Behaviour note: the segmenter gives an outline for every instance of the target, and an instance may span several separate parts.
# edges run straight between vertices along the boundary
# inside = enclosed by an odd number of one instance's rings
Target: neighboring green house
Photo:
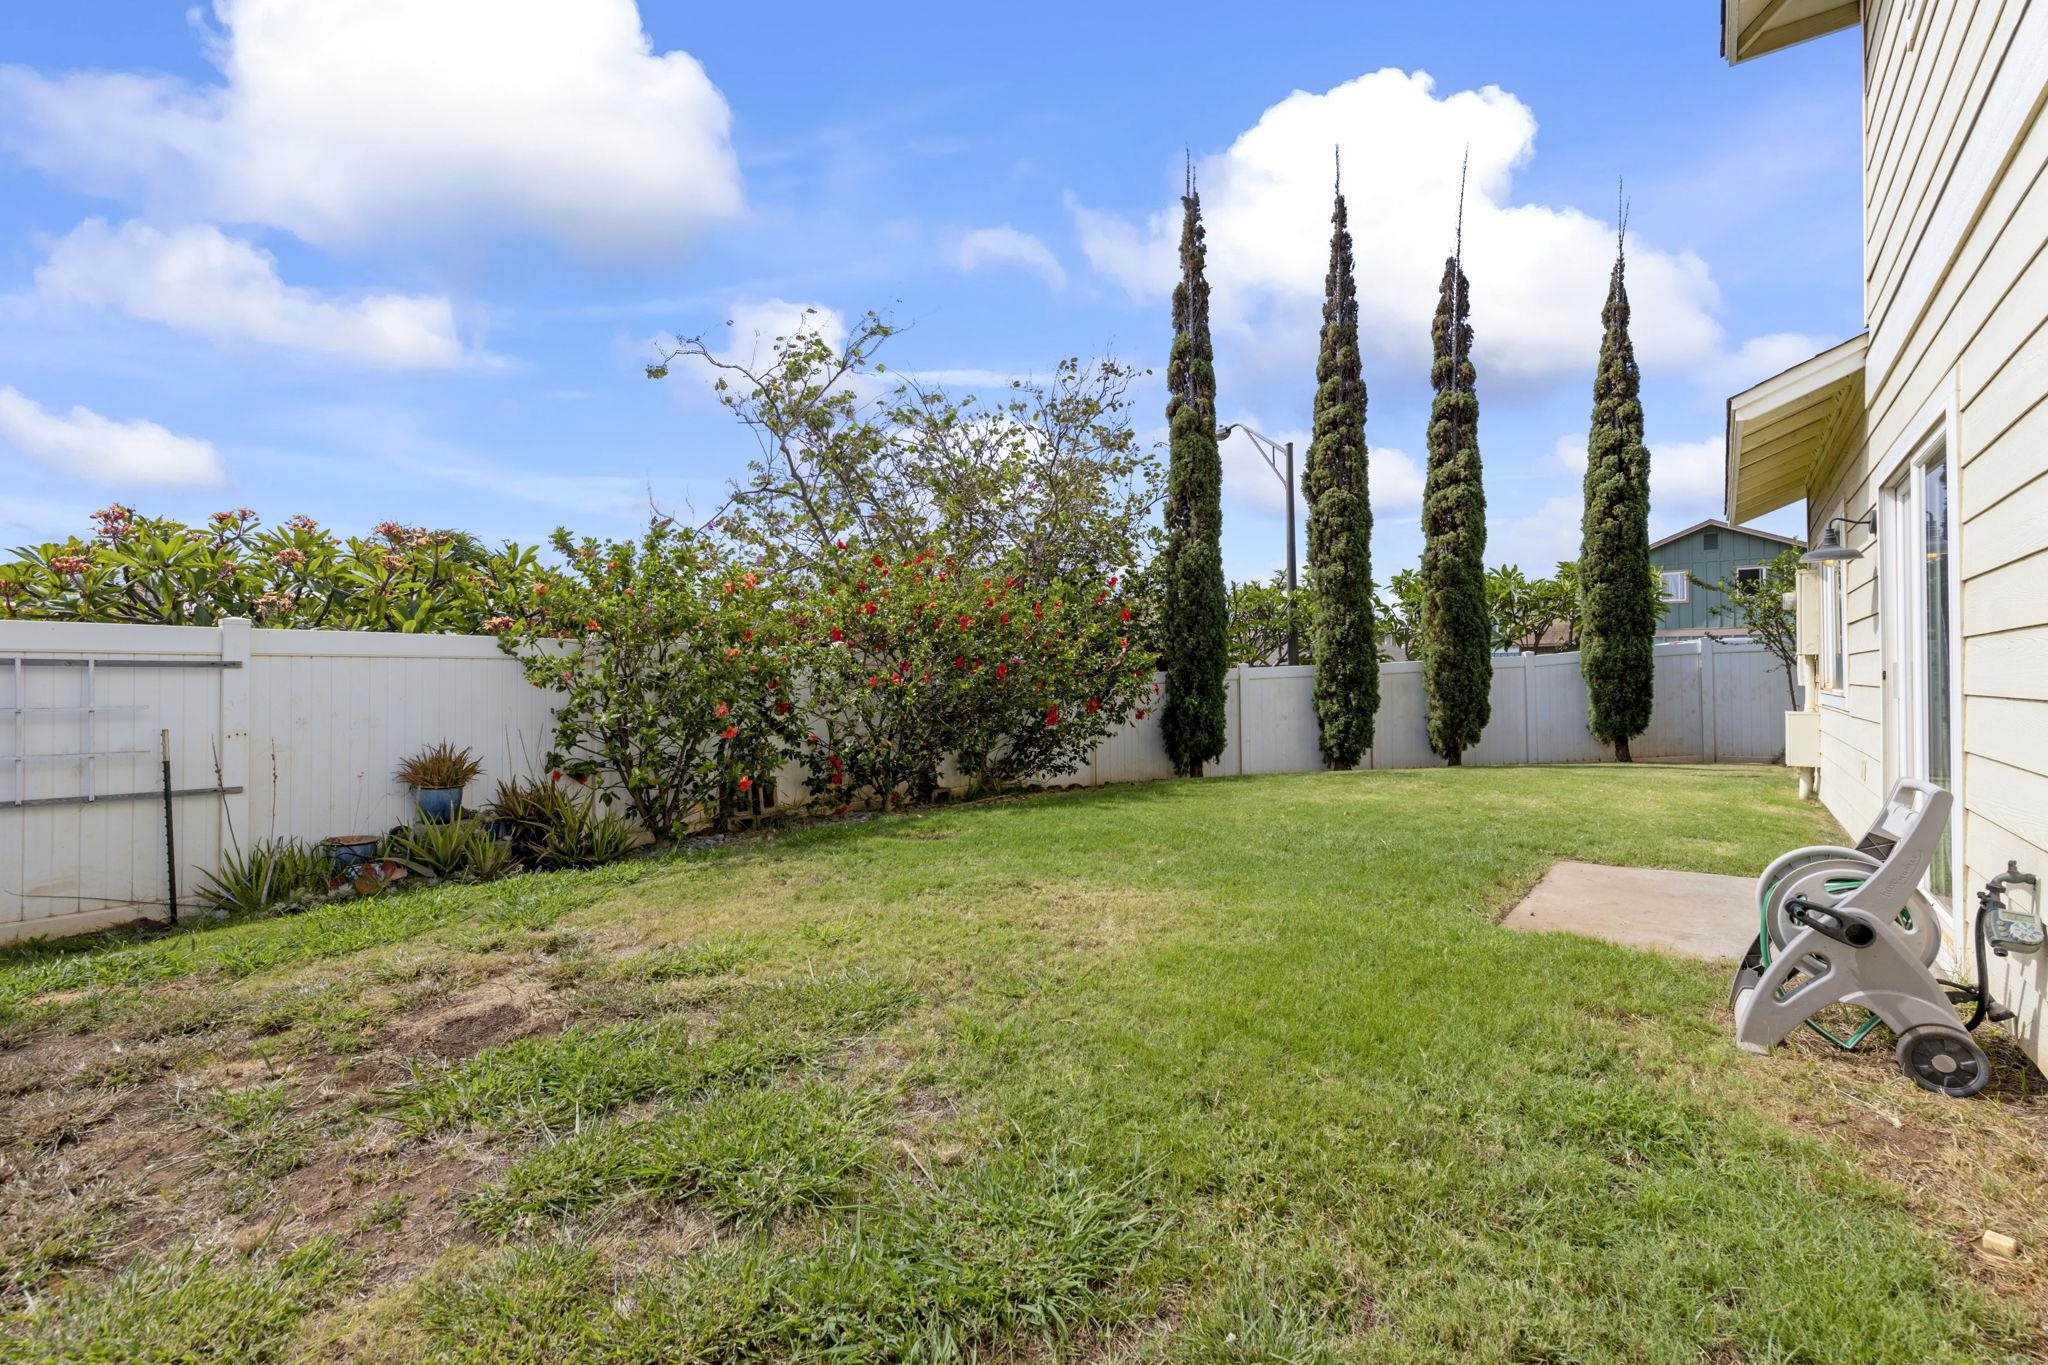
[[[1666,602],[1657,633],[1661,638],[1744,633],[1725,614],[1717,615],[1712,609],[1727,600],[1724,595],[1693,582],[1739,581],[1751,575],[1761,576],[1764,566],[1786,548],[1804,549],[1803,541],[1766,531],[1711,518],[1651,544],[1651,561],[1663,576]]]

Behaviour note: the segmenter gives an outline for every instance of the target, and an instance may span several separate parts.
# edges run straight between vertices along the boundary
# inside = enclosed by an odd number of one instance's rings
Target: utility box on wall
[[[1818,656],[1821,651],[1821,612],[1820,575],[1813,568],[1803,568],[1797,570],[1791,605],[1794,609],[1796,622],[1796,652],[1803,656]]]
[[[1820,713],[1812,711],[1787,711],[1785,715],[1785,766],[1797,768],[1816,768],[1820,761]]]

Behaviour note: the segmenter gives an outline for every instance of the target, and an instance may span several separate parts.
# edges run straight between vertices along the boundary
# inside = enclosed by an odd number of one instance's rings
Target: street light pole
[[[1298,634],[1295,610],[1295,597],[1298,591],[1295,501],[1294,446],[1292,441],[1276,442],[1241,423],[1233,423],[1219,429],[1217,435],[1219,442],[1228,438],[1232,431],[1241,431],[1249,438],[1283,486],[1285,495],[1288,598],[1288,633],[1286,661],[1290,666],[1298,663]]]

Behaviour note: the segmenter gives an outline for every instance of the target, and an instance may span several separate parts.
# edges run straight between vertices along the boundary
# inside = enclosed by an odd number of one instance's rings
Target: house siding
[[[1955,898],[1958,916],[1974,913],[1974,892],[2011,859],[2048,880],[2048,402],[2048,124],[2039,116],[2048,86],[2048,0],[1959,0],[1941,4],[1872,0],[1864,12],[1865,300],[1871,338],[1862,420],[1808,481],[1809,530],[1816,538],[1829,516],[1863,514],[1879,502],[1879,480],[1898,454],[1930,432],[1929,417],[1946,428],[1954,463],[1954,603],[1961,642],[1955,723],[1960,731],[1961,852]],[[1883,719],[1887,693],[1877,578],[1886,547],[1881,533],[1873,552],[1847,565],[1846,685],[1822,696],[1820,799],[1853,832],[1873,818],[1899,762]],[[1993,990],[2019,1014],[2013,1026],[2037,1061],[2048,1044],[2042,961],[2016,957],[1993,962]]]
[[[1652,562],[1659,571],[1686,571],[1705,583],[1731,581],[1738,567],[1767,565],[1787,547],[1782,542],[1723,527],[1702,527],[1651,551]],[[1724,594],[1694,584],[1687,601],[1668,603],[1657,624],[1660,631],[1739,627],[1739,619],[1715,614],[1714,607],[1727,602]],[[1704,540],[1710,532],[1718,535],[1716,548],[1708,549]]]

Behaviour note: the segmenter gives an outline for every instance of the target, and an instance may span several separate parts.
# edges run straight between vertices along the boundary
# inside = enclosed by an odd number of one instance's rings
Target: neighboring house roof
[[[1857,24],[1860,18],[1859,0],[1719,0],[1722,19],[1721,44],[1724,57],[1730,65]]]
[[[1791,548],[1805,548],[1802,540],[1750,526],[1709,518],[1654,542],[1648,548],[1653,552],[1702,530],[1709,529],[1725,530],[1776,542]]]

